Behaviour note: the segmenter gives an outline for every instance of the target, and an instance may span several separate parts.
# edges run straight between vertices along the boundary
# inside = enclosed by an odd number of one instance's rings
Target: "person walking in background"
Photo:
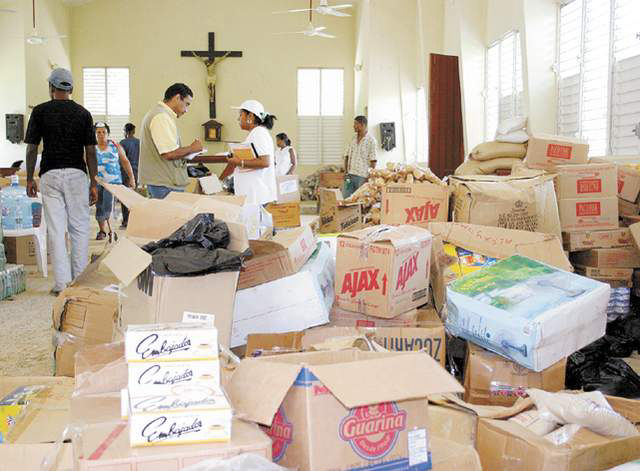
[[[177,127],[177,119],[186,113],[193,99],[193,93],[187,85],[180,83],[172,84],[165,92],[164,100],[157,103],[143,118],[140,145],[139,182],[146,185],[151,198],[163,199],[172,191],[183,192],[189,181],[186,168],[187,161],[185,157],[203,150],[200,140],[196,139],[188,146],[182,147]]]
[[[275,164],[276,176],[292,175],[295,174],[297,159],[295,151],[291,146],[291,142],[286,133],[278,133],[276,137]]]
[[[368,119],[364,116],[357,116],[354,120],[354,130],[355,134],[345,157],[345,167],[346,175],[343,190],[343,197],[347,198],[353,194],[356,190],[366,182],[370,168],[375,168],[377,159],[376,154],[377,143],[374,137],[368,133]]]
[[[127,176],[127,185],[131,188],[135,188],[136,182],[132,168],[122,148],[113,141],[109,139],[110,129],[107,123],[101,122],[95,123],[95,130],[97,141],[97,150],[98,176],[101,181],[112,184],[123,184],[123,180],[121,174],[123,169]],[[103,240],[107,237],[107,229],[110,242],[113,236],[109,222],[113,204],[113,197],[111,193],[101,185],[98,186],[98,198],[96,206],[96,217],[99,227],[99,231],[95,240]]]
[[[125,138],[120,141],[119,144],[125,152],[131,166],[135,180],[138,181],[138,169],[140,146],[140,141],[135,136],[136,127],[131,123],[127,123],[124,127]],[[122,222],[121,229],[126,229],[128,224],[129,210],[125,205],[121,203],[122,213]],[[121,175],[123,182],[126,186],[130,186],[128,180],[128,176],[124,168],[121,167]],[[137,187],[133,186],[134,190]]]
[[[83,272],[88,263],[90,217],[89,206],[95,204],[97,197],[97,180],[96,138],[91,114],[83,107],[72,100],[70,96],[73,90],[73,80],[71,72],[62,68],[55,68],[48,77],[50,101],[37,105],[32,111],[26,132],[27,190],[28,197],[37,197],[38,185],[34,178],[38,148],[42,140],[43,146],[40,167],[40,183],[45,221],[47,225],[49,244],[52,250],[52,261],[55,283],[51,293],[57,295],[76,277]],[[70,261],[66,246],[66,235],[68,231],[71,243],[71,256]]]

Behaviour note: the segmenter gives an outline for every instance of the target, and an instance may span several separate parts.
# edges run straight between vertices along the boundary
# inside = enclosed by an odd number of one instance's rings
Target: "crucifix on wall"
[[[242,57],[242,51],[219,51],[215,50],[215,32],[208,32],[208,51],[181,51],[181,57],[193,57],[198,59],[205,65],[207,74],[206,81],[209,97],[209,113],[211,119],[216,118],[216,79],[217,81],[216,69],[217,65],[228,57]]]

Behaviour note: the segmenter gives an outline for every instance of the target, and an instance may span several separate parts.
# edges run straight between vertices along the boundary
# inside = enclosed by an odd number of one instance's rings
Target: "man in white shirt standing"
[[[343,190],[343,197],[347,198],[352,195],[355,191],[365,183],[368,177],[369,169],[375,168],[377,159],[376,154],[377,143],[374,137],[368,133],[368,122],[366,116],[357,116],[354,120],[354,130],[356,134],[353,139],[348,149],[348,153],[345,157],[345,164],[346,174]]]
[[[143,118],[140,145],[139,178],[140,183],[146,184],[151,198],[162,199],[172,191],[183,191],[189,182],[186,167],[187,162],[184,158],[193,153],[202,151],[202,145],[199,139],[195,139],[191,145],[182,147],[177,128],[177,118],[186,113],[193,99],[193,93],[187,85],[181,83],[177,83],[172,85],[166,90],[163,101],[158,102]]]

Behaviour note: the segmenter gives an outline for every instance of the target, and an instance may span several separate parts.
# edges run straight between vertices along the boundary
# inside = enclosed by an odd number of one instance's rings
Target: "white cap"
[[[234,107],[230,107],[233,109],[242,110],[242,109],[250,112],[257,116],[260,120],[264,120],[268,114],[265,110],[263,105],[259,101],[255,100],[246,100],[240,106]]]

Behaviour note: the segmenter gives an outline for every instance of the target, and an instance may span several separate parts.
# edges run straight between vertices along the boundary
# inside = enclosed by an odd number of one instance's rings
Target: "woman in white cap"
[[[250,132],[242,144],[248,145],[252,144],[257,154],[257,159],[243,160],[231,156],[227,161],[230,165],[223,173],[222,179],[233,170],[235,195],[247,196],[246,202],[250,204],[265,204],[275,201],[277,197],[275,171],[275,160],[274,156],[275,148],[273,139],[269,130],[273,128],[273,123],[276,117],[266,112],[263,105],[255,100],[247,100],[238,107],[233,108],[240,110],[238,120],[240,128]]]

